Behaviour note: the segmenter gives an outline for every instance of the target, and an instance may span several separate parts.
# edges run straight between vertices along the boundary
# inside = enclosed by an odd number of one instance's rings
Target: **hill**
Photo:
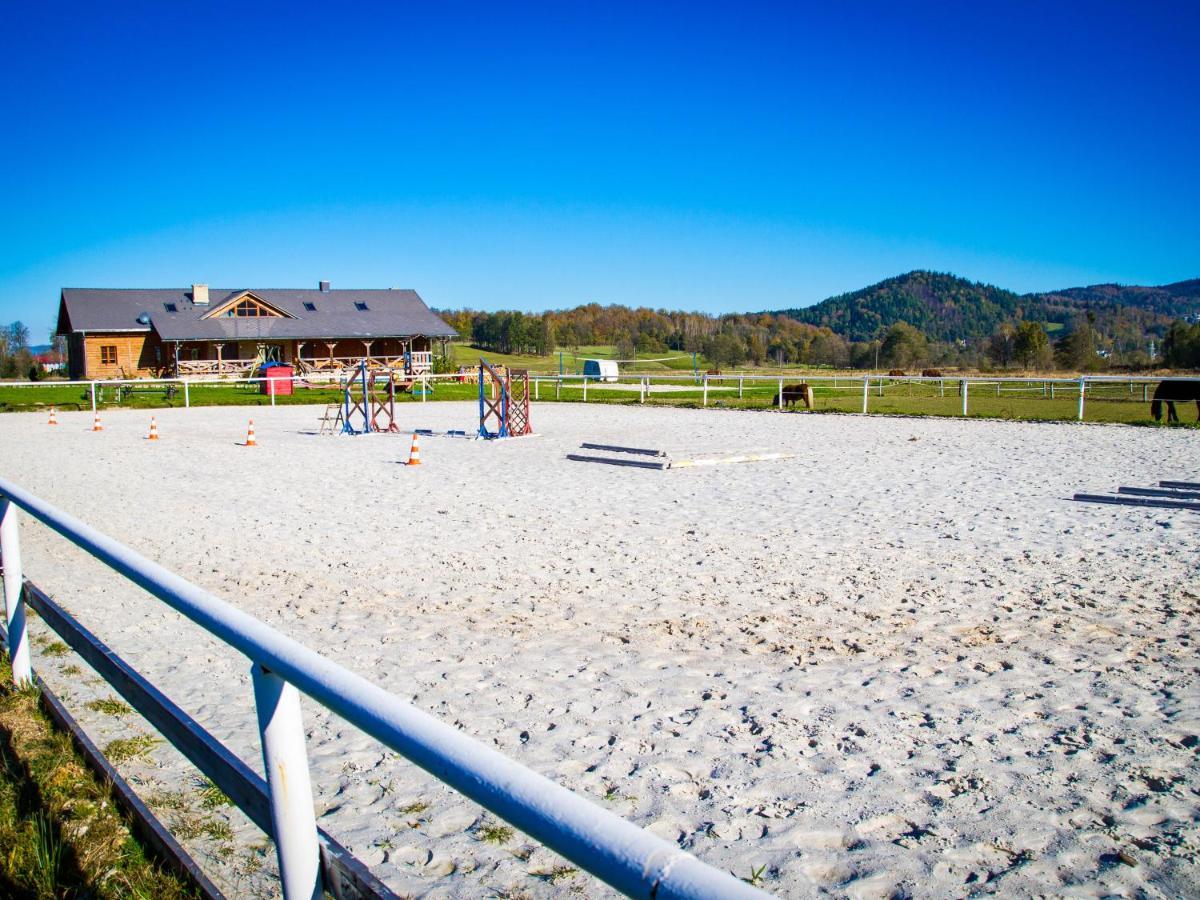
[[[1144,333],[1162,335],[1172,319],[1194,317],[1200,313],[1200,278],[1158,287],[1100,285],[1021,295],[998,287],[943,273],[913,271],[805,308],[773,311],[808,324],[826,327],[854,341],[869,341],[898,321],[905,321],[936,341],[972,341],[989,336],[1004,320],[1023,319],[1061,325],[1092,311],[1101,327],[1130,325]]]

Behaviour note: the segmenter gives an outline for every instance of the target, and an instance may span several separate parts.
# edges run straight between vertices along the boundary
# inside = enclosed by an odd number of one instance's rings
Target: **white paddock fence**
[[[711,396],[761,397],[764,389],[771,389],[769,403],[783,409],[786,403],[782,392],[784,385],[804,381],[830,395],[861,397],[861,413],[871,412],[871,400],[908,385],[928,393],[913,400],[959,397],[958,413],[969,416],[971,399],[986,396],[1016,399],[1075,400],[1075,419],[1084,420],[1088,398],[1149,403],[1155,385],[1168,378],[1173,381],[1200,381],[1198,376],[1135,376],[1095,375],[1079,377],[954,375],[934,377],[885,375],[873,373],[763,375],[759,374],[625,374],[616,378],[573,374],[529,374],[534,400],[542,400],[544,391],[551,391],[544,399],[563,399],[563,391],[577,392],[585,403],[590,393],[610,398],[618,392],[637,395],[640,403],[675,395],[688,400],[698,393],[702,406],[708,407]],[[112,396],[119,405],[124,395],[160,391],[171,396],[181,395],[184,408],[192,406],[192,391],[201,389],[229,391],[246,390],[269,381],[292,381],[300,397],[308,389],[336,390],[339,386],[336,376],[309,375],[285,379],[260,377],[229,380],[184,378],[78,381],[1,382],[0,388],[44,389],[78,387],[94,412]],[[415,377],[413,391],[425,403],[438,385],[464,382],[462,373],[424,374]],[[276,403],[276,393],[268,390],[263,396],[272,408]],[[473,385],[476,380],[468,374],[466,382]]]
[[[785,407],[784,385],[802,382],[829,390],[862,393],[861,413],[869,413],[871,396],[883,397],[885,389],[903,385],[917,385],[936,393],[939,398],[960,396],[962,417],[970,414],[970,397],[982,391],[1001,397],[1005,395],[1028,399],[1077,399],[1076,418],[1084,421],[1086,398],[1100,386],[1128,388],[1128,400],[1149,403],[1153,387],[1167,378],[1156,376],[1003,377],[985,376],[896,376],[868,373],[831,375],[803,374],[781,375],[736,374],[624,375],[616,378],[578,375],[531,375],[536,399],[540,399],[541,386],[553,387],[555,399],[561,399],[563,388],[580,390],[583,402],[587,402],[589,385],[594,396],[599,391],[636,391],[641,404],[651,397],[655,384],[676,391],[699,392],[702,406],[708,406],[710,392],[737,392],[738,400],[743,399],[747,392],[768,387],[774,390],[774,402],[781,409]],[[1168,376],[1171,381],[1200,381],[1200,376]]]
[[[54,614],[45,620],[75,646],[86,631],[23,577],[17,511],[23,511],[249,658],[263,753],[269,814],[243,807],[249,817],[265,827],[275,840],[284,898],[320,898],[326,890],[341,898],[341,885],[329,883],[338,876],[322,864],[322,837],[315,822],[299,696],[300,691],[456,790],[631,898],[763,898],[767,894],[727,873],[708,866],[686,852],[526,768],[277,631],[6,480],[0,478],[0,552],[3,556],[7,643],[15,683],[22,686],[33,680],[26,624],[26,601]],[[189,759],[197,733],[209,737],[190,719],[187,727],[164,735]],[[141,712],[138,690],[106,674],[112,668],[100,671]],[[240,806],[247,791],[228,780],[213,779]],[[141,682],[141,693],[158,693],[149,683]],[[201,766],[212,778],[219,770]]]

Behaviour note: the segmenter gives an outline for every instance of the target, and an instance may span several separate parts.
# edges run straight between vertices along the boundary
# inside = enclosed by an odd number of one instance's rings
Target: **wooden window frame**
[[[118,364],[118,349],[117,345],[100,345],[100,364],[114,366]]]

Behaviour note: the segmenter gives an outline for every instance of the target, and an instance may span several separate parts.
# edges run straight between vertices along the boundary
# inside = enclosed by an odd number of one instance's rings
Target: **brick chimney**
[[[194,304],[201,305],[207,305],[209,302],[209,289],[207,284],[200,284],[192,283],[192,299]]]

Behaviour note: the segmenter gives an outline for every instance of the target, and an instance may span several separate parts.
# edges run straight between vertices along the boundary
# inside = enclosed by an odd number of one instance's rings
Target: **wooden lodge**
[[[56,333],[67,339],[69,377],[89,380],[160,377],[230,378],[251,376],[263,363],[273,361],[293,365],[299,374],[340,374],[366,359],[370,365],[390,368],[411,375],[430,371],[435,341],[446,342],[457,333],[430,309],[415,291],[397,289],[333,290],[326,281],[316,289],[209,289],[207,285],[193,284],[190,289],[62,289]]]

